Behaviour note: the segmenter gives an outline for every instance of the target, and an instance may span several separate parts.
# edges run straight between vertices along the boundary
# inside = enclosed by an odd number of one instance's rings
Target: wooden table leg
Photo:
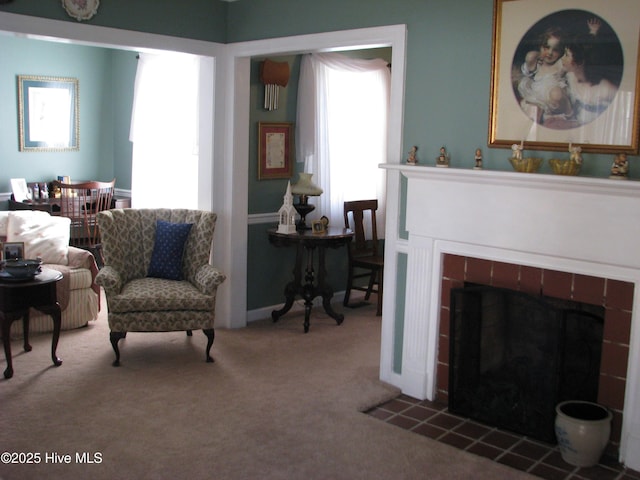
[[[325,247],[319,247],[319,258],[318,271],[317,290],[317,294],[322,296],[322,302],[324,310],[329,316],[335,320],[338,325],[342,324],[344,319],[344,315],[336,312],[332,307],[331,300],[333,297],[333,289],[326,281],[325,251]]]
[[[4,313],[0,311],[0,317],[2,333],[4,350],[7,363],[7,367],[4,372],[4,376],[7,380],[13,376],[12,357],[11,351],[10,330],[11,322]]]
[[[61,311],[59,303],[56,303],[52,305],[35,307],[37,309],[42,312],[51,316],[54,324],[54,328],[52,337],[51,354],[52,361],[55,366],[59,366],[62,364],[62,360],[58,358],[56,354],[61,328]]]
[[[62,274],[54,270],[44,269],[37,278],[22,282],[0,283],[0,317],[3,342],[7,364],[4,374],[5,378],[11,378],[14,374],[12,361],[10,331],[12,322],[22,318],[23,326],[23,340],[24,350],[28,352],[32,350],[29,340],[29,308],[34,308],[52,317],[54,327],[52,337],[51,356],[54,366],[62,365],[62,360],[56,354],[61,328],[61,308],[57,301],[56,283],[62,279]]]
[[[290,310],[295,300],[296,295],[302,293],[301,276],[301,270],[303,251],[304,250],[302,245],[298,243],[296,251],[296,257],[293,272],[294,279],[286,285],[284,293],[286,301],[282,309],[272,311],[272,318],[275,323],[279,318]]]
[[[22,318],[23,328],[23,347],[26,352],[33,350],[29,342],[29,326],[30,322],[29,309],[27,309],[24,314]]]

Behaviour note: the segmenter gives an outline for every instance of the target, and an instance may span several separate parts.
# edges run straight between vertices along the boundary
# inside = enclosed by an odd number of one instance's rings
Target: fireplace
[[[554,425],[556,404],[565,400],[597,401],[603,335],[604,307],[530,294],[515,290],[483,285],[467,284],[463,287],[451,290],[449,325],[449,379],[439,379],[447,390],[449,410],[453,413],[550,443],[555,443]],[[441,323],[448,320],[441,317]]]
[[[443,256],[441,288],[441,303],[439,335],[437,388],[436,398],[446,404],[449,400],[451,324],[451,303],[452,293],[467,285],[483,284],[502,291],[507,289],[538,299],[551,299],[554,304],[570,309],[580,309],[603,320],[602,330],[600,338],[600,356],[597,360],[597,384],[594,392],[576,392],[578,399],[596,401],[611,409],[614,414],[610,451],[617,451],[620,442],[629,350],[631,317],[634,288],[632,283],[602,278],[470,257],[446,254]],[[559,392],[559,401],[573,398],[564,398],[576,390],[573,386]],[[554,442],[554,435],[533,436],[545,441]],[[544,380],[550,382],[551,375]],[[583,320],[588,321],[588,316]]]
[[[448,400],[449,356],[449,322],[440,321],[449,316],[451,288],[460,288],[467,282],[517,290],[527,293],[595,304],[604,308],[603,338],[597,400],[614,411],[612,438],[619,452],[619,460],[632,469],[640,469],[640,314],[637,307],[640,303],[640,223],[636,220],[640,201],[640,182],[550,175],[385,164],[392,185],[406,176],[406,241],[387,238],[385,255],[389,259],[389,276],[405,286],[394,295],[395,284],[386,289],[382,331],[381,378],[401,388],[404,394],[419,398]]]

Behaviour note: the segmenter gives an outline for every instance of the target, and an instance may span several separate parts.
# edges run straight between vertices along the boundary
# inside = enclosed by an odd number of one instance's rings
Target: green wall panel
[[[398,253],[397,258],[396,287],[396,300],[393,333],[394,338],[393,347],[393,364],[392,369],[394,373],[401,374],[402,370],[403,338],[404,333],[405,311],[405,301],[406,283],[408,259],[408,255],[404,253]]]
[[[214,0],[187,0],[159,5],[153,0],[112,0],[102,3],[98,15],[84,24],[97,25],[228,43],[395,24],[407,25],[407,47],[402,158],[390,158],[390,162],[403,161],[412,145],[418,145],[418,159],[421,164],[433,164],[440,146],[445,145],[451,155],[453,168],[472,168],[475,148],[483,148],[485,169],[510,171],[509,150],[486,148],[490,95],[493,0],[323,0],[242,0],[230,3]],[[30,172],[29,178],[65,172],[75,178],[117,176],[119,188],[130,188],[130,145],[128,141],[128,126],[135,61],[125,53],[95,53],[95,49],[61,44],[38,47],[15,43],[31,41],[0,36],[0,101],[7,106],[0,114],[3,125],[7,126],[0,135],[0,191],[8,191],[8,178]],[[81,80],[81,151],[68,154],[17,154],[15,74],[40,72],[79,76]],[[257,74],[260,58],[252,62],[251,96],[252,100],[249,175],[249,214],[274,212],[280,206],[287,180],[258,181],[257,176],[257,122],[262,121],[295,121],[296,81],[281,91],[281,110],[274,112],[259,111],[263,93]],[[268,261],[268,267],[258,267],[259,262],[249,262],[249,309],[278,303],[281,291],[262,288],[262,273],[274,267],[273,252],[263,233],[267,225],[249,226],[249,258]],[[73,22],[57,1],[21,0],[0,7],[3,11]],[[585,154],[581,176],[608,177],[612,155]],[[296,79],[299,59],[292,44],[286,53],[291,61],[292,79]],[[640,178],[640,170],[633,167],[636,157],[631,157],[631,178]],[[399,235],[404,239],[407,235],[402,214]],[[541,152],[543,159],[552,158],[552,152]],[[542,173],[551,173],[546,161]],[[402,194],[402,213],[406,208]]]
[[[283,57],[269,57],[272,61],[289,63],[291,74],[288,86],[279,88],[279,108],[271,111],[264,109],[264,86],[260,81],[260,65],[264,58],[256,58],[251,63],[251,73],[250,102],[251,108],[250,117],[251,129],[249,137],[249,176],[248,180],[249,202],[249,214],[276,212],[282,205],[288,179],[258,179],[258,122],[280,123],[291,122],[295,128],[296,117],[297,93],[300,63],[300,56],[287,56]],[[293,169],[292,184],[297,180],[296,172],[303,169],[303,164],[295,162],[295,142],[293,142],[292,158],[293,162]]]
[[[89,25],[94,25],[205,40],[223,43],[226,35],[226,17],[227,3],[217,0],[185,0],[173,1],[143,0],[103,0],[96,15],[83,23]],[[60,0],[21,0],[0,6],[0,11],[53,19],[75,23],[79,22],[66,14]]]
[[[446,0],[325,0],[321,2],[309,0],[255,0],[229,3],[227,43],[404,23],[407,27],[407,48],[404,117],[403,122],[403,159],[392,158],[391,162],[403,161],[412,145],[418,146],[418,163],[434,165],[440,146],[444,145],[451,156],[451,167],[473,168],[475,148],[483,148],[485,170],[511,170],[509,149],[489,149],[487,145],[490,96],[493,8],[494,0],[460,0],[453,2]],[[608,178],[613,156],[605,154],[585,154],[581,176]],[[545,162],[540,173],[552,173],[546,160],[558,155],[551,152],[541,152]],[[640,178],[640,170],[632,167],[630,178]]]
[[[111,180],[115,175],[117,188],[129,189],[131,173],[131,145],[128,139],[135,74],[135,52],[123,52],[109,49],[36,40],[0,35],[0,101],[4,108],[0,112],[0,121],[4,127],[0,133],[0,192],[10,191],[9,178],[22,177],[28,181],[51,180],[60,175],[68,175],[74,180]],[[16,78],[19,74],[49,76],[71,77],[79,79],[79,116],[80,122],[79,151],[53,152],[19,152],[17,89]]]

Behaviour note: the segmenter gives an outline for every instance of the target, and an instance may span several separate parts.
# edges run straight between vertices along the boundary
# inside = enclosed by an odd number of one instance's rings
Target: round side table
[[[29,327],[29,308],[34,308],[52,317],[54,326],[51,350],[51,356],[54,366],[62,365],[62,360],[57,357],[56,353],[61,327],[61,312],[57,297],[56,284],[64,277],[61,273],[55,270],[43,268],[41,273],[29,280],[17,280],[5,274],[0,275],[0,320],[5,354],[7,362],[7,367],[4,372],[4,376],[7,380],[13,376],[13,370],[11,349],[10,332],[11,324],[22,317],[23,322],[24,342],[24,350],[29,352],[32,348],[28,341]]]

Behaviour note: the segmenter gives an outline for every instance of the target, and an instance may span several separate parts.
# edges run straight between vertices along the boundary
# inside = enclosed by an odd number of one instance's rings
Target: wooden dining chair
[[[384,262],[383,255],[380,251],[379,241],[377,235],[376,213],[378,206],[378,200],[373,200],[344,201],[344,217],[345,227],[354,231],[354,241],[349,244],[349,261],[347,285],[343,302],[343,306],[358,306],[349,304],[351,290],[358,290],[366,292],[364,298],[366,302],[372,293],[377,293],[377,308],[376,315],[382,315],[383,278]],[[368,278],[366,286],[355,281],[360,278]]]
[[[111,182],[90,181],[68,184],[57,181],[52,182],[54,189],[60,189],[60,215],[71,218],[70,245],[89,250],[93,253],[99,268],[104,264],[102,256],[100,234],[96,218],[98,212],[110,209],[114,192],[115,178]]]

